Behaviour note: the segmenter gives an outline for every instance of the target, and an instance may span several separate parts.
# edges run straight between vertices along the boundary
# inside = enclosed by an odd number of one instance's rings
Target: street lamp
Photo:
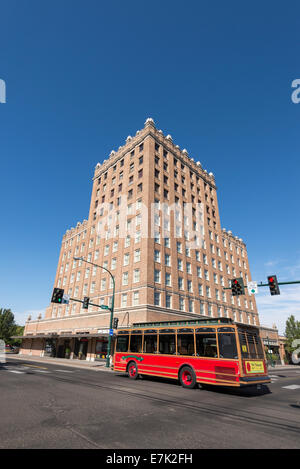
[[[82,257],[73,257],[74,260],[80,260],[84,262],[88,263],[92,265],[103,269],[108,272],[112,280],[113,284],[113,292],[111,306],[111,307],[106,308],[111,311],[110,320],[110,328],[109,326],[110,331],[112,330],[113,322],[114,303],[115,293],[115,281],[114,277],[110,271],[106,268],[97,264],[91,262],[86,260]],[[111,342],[111,336],[109,331],[108,343],[107,354],[106,367],[109,367],[110,365]]]

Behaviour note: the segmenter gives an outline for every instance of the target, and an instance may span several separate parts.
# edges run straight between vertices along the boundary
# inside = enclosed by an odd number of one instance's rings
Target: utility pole
[[[110,364],[111,345],[112,339],[111,332],[113,329],[113,314],[114,310],[115,288],[115,281],[114,277],[110,271],[106,268],[97,264],[91,262],[86,260],[82,257],[73,257],[74,260],[80,260],[84,262],[103,269],[108,272],[112,280],[113,284],[113,292],[111,306],[107,306],[104,308],[103,305],[95,305],[100,307],[101,309],[107,309],[111,311],[110,320],[109,332],[108,343],[107,354],[106,367],[109,368]],[[93,303],[88,303],[91,304]]]

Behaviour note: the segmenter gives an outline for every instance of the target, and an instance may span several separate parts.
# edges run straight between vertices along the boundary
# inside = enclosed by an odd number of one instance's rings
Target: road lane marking
[[[296,389],[300,389],[300,385],[288,385],[290,386],[285,386],[282,388],[294,390]]]
[[[72,373],[75,371],[67,370],[61,370],[57,369],[53,371],[68,373]]]
[[[25,372],[14,370],[5,370],[12,373],[21,374],[25,374]]]
[[[33,371],[40,373],[44,373],[48,374],[52,372],[49,371],[41,370],[38,369]]]
[[[28,367],[32,367],[42,369],[47,370],[48,368],[35,365],[27,364],[24,366]]]

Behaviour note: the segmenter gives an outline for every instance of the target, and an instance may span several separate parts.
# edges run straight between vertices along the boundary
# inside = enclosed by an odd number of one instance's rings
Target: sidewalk
[[[298,365],[294,365],[288,364],[290,365],[276,365],[273,367],[270,365],[268,365],[268,370],[280,370],[295,369],[300,371],[300,366]]]
[[[92,362],[83,360],[74,360],[61,358],[41,357],[34,357],[27,355],[22,355],[10,353],[6,353],[6,359],[7,361],[10,357],[14,359],[27,361],[34,362],[49,364],[54,364],[71,367],[84,369],[88,369],[94,371],[103,371],[112,372],[111,368],[106,368],[106,360],[96,361]]]

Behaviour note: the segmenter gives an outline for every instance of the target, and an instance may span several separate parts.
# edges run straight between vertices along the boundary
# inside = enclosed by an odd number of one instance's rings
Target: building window
[[[128,272],[124,272],[122,278],[122,285],[128,285]]]
[[[160,252],[159,250],[155,250],[154,253],[154,261],[160,263]]]
[[[154,303],[155,305],[160,306],[161,296],[160,292],[154,292]]]
[[[154,272],[154,282],[159,283],[161,282],[161,274],[160,270],[155,269]]]
[[[121,297],[121,307],[126,307],[127,305],[127,294],[125,293],[126,294],[122,294]]]
[[[139,305],[139,291],[134,291],[133,294],[133,306],[135,306]]]
[[[136,231],[135,238],[135,243],[139,243],[141,240],[141,231],[139,230],[140,231]]]
[[[133,282],[136,283],[140,281],[140,271],[139,269],[135,269],[134,272]]]
[[[141,255],[140,257],[141,252],[140,249],[138,249],[134,251],[134,262],[139,262],[140,260]]]
[[[166,272],[165,275],[165,282],[166,286],[171,286],[171,274]]]

